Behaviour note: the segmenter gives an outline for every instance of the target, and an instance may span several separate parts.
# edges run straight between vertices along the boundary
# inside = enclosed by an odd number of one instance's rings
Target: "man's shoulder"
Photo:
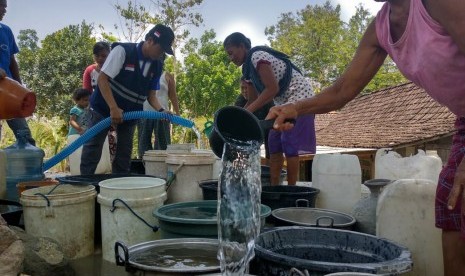
[[[0,22],[0,32],[7,32],[12,33],[12,32],[11,28],[7,25],[3,23]]]

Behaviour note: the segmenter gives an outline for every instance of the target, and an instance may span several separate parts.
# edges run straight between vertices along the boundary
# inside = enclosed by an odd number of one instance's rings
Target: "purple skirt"
[[[308,115],[304,115],[297,117],[296,122],[293,128],[287,131],[279,132],[281,131],[271,130],[269,134],[268,139],[270,154],[283,153],[288,157],[293,157],[305,154],[312,154],[316,152],[316,138],[314,121],[315,117],[312,113]]]

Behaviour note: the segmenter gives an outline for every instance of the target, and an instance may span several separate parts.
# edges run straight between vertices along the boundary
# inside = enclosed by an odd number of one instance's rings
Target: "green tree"
[[[239,84],[241,73],[240,69],[230,62],[228,57],[223,48],[222,43],[216,40],[216,35],[213,30],[209,30],[202,35],[200,42],[196,39],[191,39],[182,50],[185,55],[184,64],[182,72],[178,77],[177,87],[182,113],[189,118],[206,117],[212,120],[215,111],[224,106],[233,104],[235,99],[239,93]]]
[[[115,7],[119,15],[125,23],[120,25],[126,29],[126,33],[125,37],[132,41],[136,41],[143,38],[142,36],[147,30],[148,26],[160,23],[169,26],[175,34],[175,40],[173,44],[174,51],[188,39],[189,35],[188,27],[199,27],[203,22],[203,18],[199,13],[193,12],[194,7],[201,4],[204,0],[151,0],[149,8],[137,3],[137,0],[129,0],[126,8],[118,4]],[[178,72],[177,59],[173,58],[173,73],[176,79]]]
[[[357,6],[355,15],[350,19],[343,37],[343,42],[338,52],[339,56],[337,66],[339,69],[338,75],[341,75],[346,66],[351,60],[357,49],[359,43],[365,31],[374,18],[361,4]],[[397,68],[395,64],[389,56],[371,82],[365,87],[363,94],[364,93],[369,93],[390,86],[405,82],[407,81]]]
[[[373,19],[370,13],[360,4],[357,8],[356,13],[347,24],[340,19],[340,5],[334,6],[328,1],[322,5],[310,5],[295,13],[283,13],[277,24],[266,28],[265,32],[273,47],[290,55],[297,65],[302,69],[304,73],[312,79],[315,85],[314,89],[317,93],[324,87],[329,85],[342,74],[355,53],[360,40],[368,25]],[[367,86],[366,91],[371,91],[400,83],[405,81],[391,60],[387,60],[372,82]]]
[[[18,37],[18,46],[20,51],[17,57],[20,70],[20,74],[23,82],[24,83],[29,86],[29,84],[32,80],[34,78],[35,66],[37,63],[36,59],[38,50],[39,50],[37,32],[31,29],[27,29],[25,30],[20,30]]]
[[[324,5],[309,5],[295,14],[291,13],[283,14],[280,21],[273,27],[268,27],[265,32],[271,40],[271,46],[284,52],[290,55],[297,65],[314,81],[322,85],[327,85],[335,76],[335,72],[337,68],[334,61],[336,60],[338,48],[342,39],[343,23],[340,19],[340,6],[333,7],[328,0]]]
[[[69,109],[73,104],[71,94],[73,90],[82,86],[82,74],[87,65],[92,63],[92,48],[96,41],[92,34],[93,26],[82,22],[82,25],[71,25],[60,30],[46,37],[42,42],[42,46],[39,50],[35,51],[34,65],[27,69],[33,73],[26,73],[27,78],[26,82],[31,89],[36,92],[38,99],[36,111],[39,115],[49,117],[59,116],[67,121]]]

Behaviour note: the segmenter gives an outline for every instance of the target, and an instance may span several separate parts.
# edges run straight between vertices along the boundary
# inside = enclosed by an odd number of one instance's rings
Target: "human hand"
[[[296,119],[298,114],[295,105],[291,103],[290,103],[282,105],[276,106],[275,106],[270,109],[266,119],[275,119],[274,123],[273,128],[281,131],[288,130],[294,127],[294,124],[289,122],[285,122],[286,119]]]
[[[459,199],[462,201],[462,209],[461,211],[462,215],[465,214],[465,193],[463,192],[465,187],[465,158],[463,158],[458,167],[455,176],[454,181],[451,192],[450,191],[448,202],[448,209],[453,211]]]
[[[121,124],[123,121],[123,110],[118,107],[114,107],[116,108],[110,108],[110,110],[111,124],[114,125]]]

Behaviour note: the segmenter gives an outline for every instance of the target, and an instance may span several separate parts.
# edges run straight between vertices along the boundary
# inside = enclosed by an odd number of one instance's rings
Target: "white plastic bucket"
[[[361,167],[357,155],[341,154],[323,154],[315,156],[312,166],[312,186],[321,190],[317,198],[316,203],[316,208],[328,209],[350,214],[354,206],[361,198]]]
[[[214,154],[212,150],[200,149],[196,149],[192,151],[192,152],[196,154],[208,154],[212,155],[215,160],[213,164],[212,175],[211,179],[219,179],[222,167],[222,160]]]
[[[195,149],[195,145],[192,143],[187,143],[183,144],[168,144],[166,149],[167,153],[172,154],[187,154],[191,152]]]
[[[96,169],[95,174],[100,174],[111,173],[112,169],[110,155],[109,147],[108,136],[107,136],[103,145],[101,158],[98,164]],[[71,175],[80,175],[80,167],[82,151],[82,146],[69,155],[68,160],[69,160],[70,170]],[[69,145],[79,138],[81,136],[77,134],[68,136],[67,141],[67,145]]]
[[[145,174],[155,176],[161,178],[166,179],[167,175],[167,166],[165,161],[167,155],[167,151],[163,150],[148,150],[150,151],[146,151],[143,157],[143,160],[145,168]]]
[[[0,198],[6,198],[6,165],[7,167],[6,160],[6,155],[4,151],[2,150],[0,150]],[[1,131],[1,127],[0,129]]]
[[[168,198],[167,203],[171,203],[202,200],[202,191],[198,183],[203,180],[211,179],[213,171],[213,164],[215,160],[214,156],[210,154],[192,152],[191,154],[168,154],[166,160],[168,172],[167,178],[169,181],[174,174],[175,178],[167,188]]]
[[[377,236],[394,241],[406,247],[411,251],[414,265],[412,270],[408,275],[415,276],[430,276],[443,275],[442,240],[442,233],[440,229],[435,227],[435,198],[437,183],[430,180],[422,179],[401,179],[390,184],[385,187],[379,198],[377,208]]]
[[[402,179],[428,179],[434,182],[437,182],[442,168],[442,161],[435,151],[427,151],[427,153],[419,149],[417,154],[409,157],[403,157],[395,151],[389,151],[386,149],[381,149],[376,152],[375,163],[375,178],[380,179],[389,179],[393,180]]]
[[[25,190],[21,195],[20,202],[23,207],[24,222],[26,231],[30,235],[38,237],[48,237],[53,239],[60,243],[63,248],[65,256],[71,259],[81,258],[90,255],[94,253],[94,224],[95,200],[96,194],[95,187],[91,185],[71,185],[65,184],[57,186],[46,186]],[[36,193],[44,194],[47,199]],[[55,189],[48,195],[47,195],[54,187]]]
[[[153,240],[159,237],[156,232],[137,217],[120,201],[114,201],[117,199],[124,201],[134,212],[152,226],[158,226],[158,221],[152,214],[155,209],[163,205],[166,198],[165,186],[166,181],[162,179],[150,177],[122,177],[100,181],[100,192],[96,200],[100,203],[102,234],[102,255],[104,260],[115,263],[114,246],[116,241],[120,241],[129,246],[143,242]],[[113,205],[113,201],[115,208],[112,213]]]

